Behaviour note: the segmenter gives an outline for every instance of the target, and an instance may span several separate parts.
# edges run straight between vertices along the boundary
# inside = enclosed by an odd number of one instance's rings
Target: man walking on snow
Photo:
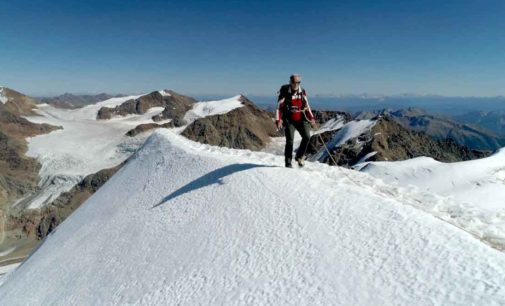
[[[278,105],[275,116],[275,122],[277,129],[284,125],[285,131],[286,143],[284,152],[285,158],[285,166],[291,168],[292,164],[293,142],[295,129],[299,132],[302,137],[301,143],[296,153],[295,159],[300,167],[304,167],[304,161],[305,155],[310,139],[310,125],[315,126],[315,122],[314,117],[309,105],[305,90],[300,86],[301,80],[300,75],[294,74],[290,76],[290,84],[283,85],[279,91],[278,101]]]

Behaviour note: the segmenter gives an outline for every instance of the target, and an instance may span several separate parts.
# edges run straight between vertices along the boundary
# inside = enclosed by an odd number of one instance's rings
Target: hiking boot
[[[285,159],[285,167],[290,168],[294,167],[292,165],[291,159]]]
[[[297,157],[296,159],[295,157],[296,162],[297,162],[299,167],[303,167],[305,165],[304,158],[302,157]]]

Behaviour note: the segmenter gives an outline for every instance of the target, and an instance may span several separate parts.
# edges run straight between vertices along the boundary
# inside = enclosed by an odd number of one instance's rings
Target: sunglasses
[[[296,81],[298,82],[291,82],[294,84],[301,84],[301,81]]]

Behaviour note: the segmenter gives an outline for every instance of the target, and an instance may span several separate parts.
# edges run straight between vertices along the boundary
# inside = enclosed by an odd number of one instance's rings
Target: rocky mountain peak
[[[258,150],[263,149],[270,140],[270,137],[281,136],[276,130],[273,123],[272,114],[258,107],[244,95],[240,95],[238,99],[244,106],[232,110],[226,113],[199,118],[186,127],[182,135],[192,140],[204,143],[209,144],[232,148]]]
[[[130,114],[143,114],[153,107],[164,107],[163,112],[151,118],[155,121],[160,121],[170,119],[173,121],[175,126],[180,126],[184,124],[183,119],[184,115],[196,101],[195,99],[179,94],[172,90],[161,90],[159,91],[154,91],[138,98],[129,100],[114,108],[102,107],[97,114],[97,119],[101,119],[103,120],[110,119],[114,116],[124,116]]]

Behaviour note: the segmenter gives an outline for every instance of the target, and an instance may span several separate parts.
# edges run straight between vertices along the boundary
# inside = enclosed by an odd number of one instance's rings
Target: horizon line
[[[491,95],[452,95],[433,93],[411,93],[407,92],[390,94],[360,92],[362,93],[319,93],[309,94],[308,97],[327,98],[342,98],[351,97],[370,98],[407,97],[415,98],[426,97],[455,98],[505,98],[505,94]],[[148,94],[159,90],[170,89],[170,88],[152,90],[128,92],[129,93],[121,92],[91,91],[64,91],[57,93],[53,92],[45,93],[33,93],[20,91],[12,87],[0,85],[0,88],[5,87],[14,90],[31,97],[36,98],[53,98],[67,94],[78,95],[97,95],[101,94],[116,95],[123,95],[127,96],[131,95]],[[245,93],[241,92],[231,93],[183,93],[173,89],[172,90],[178,93],[190,96],[226,97],[230,97],[240,95],[255,97],[275,97],[275,94],[257,93]]]

